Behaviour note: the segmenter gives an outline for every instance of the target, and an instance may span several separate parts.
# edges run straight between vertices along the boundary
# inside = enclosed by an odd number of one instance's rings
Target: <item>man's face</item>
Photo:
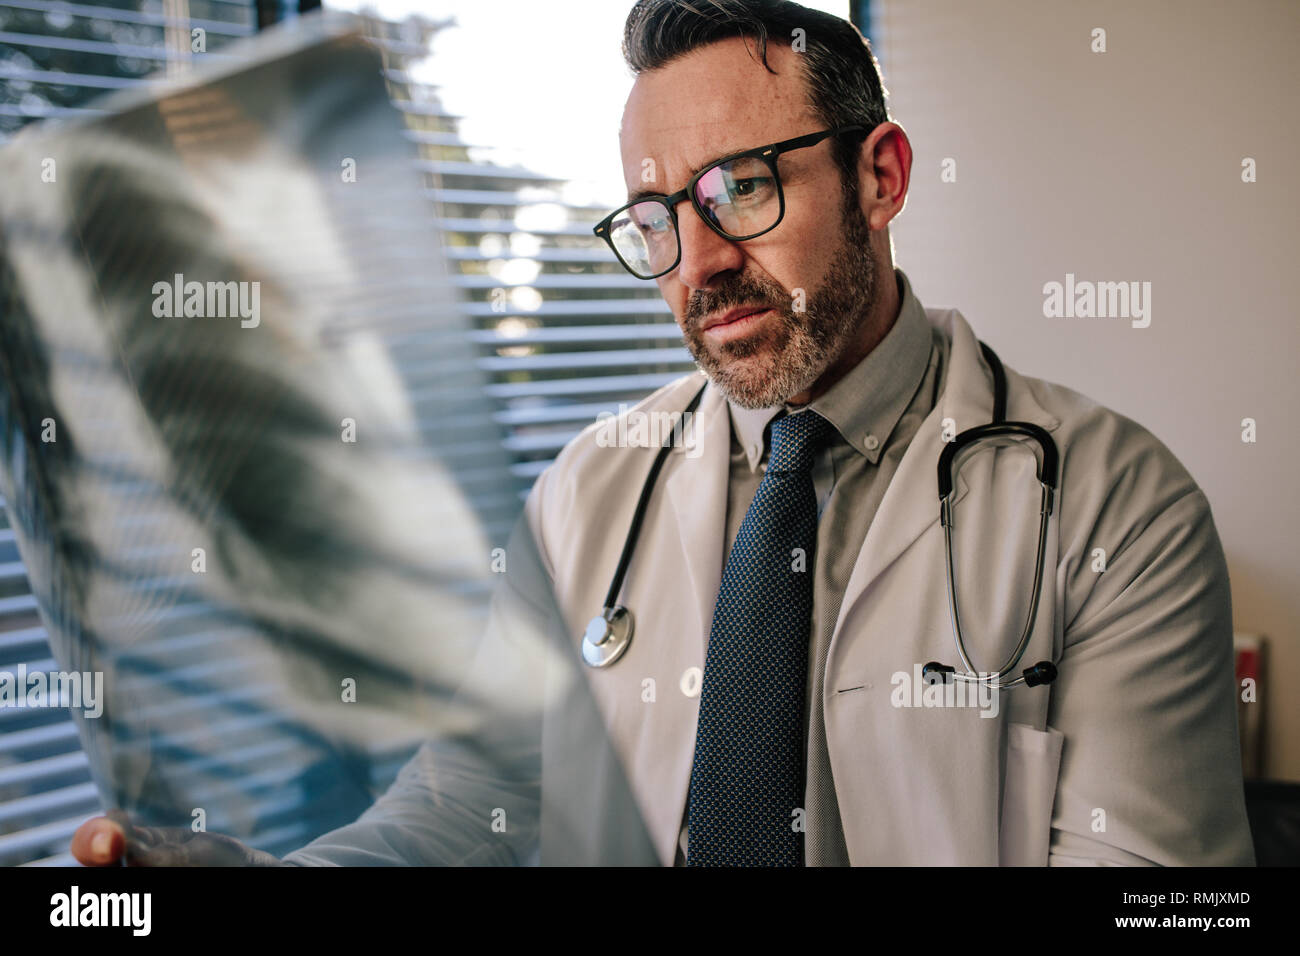
[[[685,342],[700,366],[735,404],[758,409],[788,400],[805,401],[809,389],[847,352],[865,317],[874,313],[876,261],[870,245],[870,230],[856,202],[846,197],[830,139],[812,147],[783,154],[777,162],[786,205],[784,217],[773,231],[743,242],[729,241],[711,230],[686,200],[676,208],[682,249],[680,265],[657,281],[682,330]],[[738,38],[716,42],[638,77],[625,108],[620,142],[628,192],[649,190],[668,195],[684,187],[694,172],[721,156],[821,130],[825,126],[811,110],[796,53],[777,43],[768,44],[768,60],[777,74],[770,74]],[[736,308],[768,310],[724,324],[715,324]]]

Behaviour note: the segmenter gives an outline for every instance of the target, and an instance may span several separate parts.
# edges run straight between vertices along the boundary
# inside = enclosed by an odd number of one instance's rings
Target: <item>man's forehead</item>
[[[739,38],[707,45],[637,78],[625,106],[619,141],[625,172],[639,180],[646,159],[668,167],[664,175],[677,177],[684,168],[696,168],[719,156],[812,131],[815,120],[808,103],[805,83],[795,54],[773,43],[768,46],[768,61],[777,74],[769,73]]]

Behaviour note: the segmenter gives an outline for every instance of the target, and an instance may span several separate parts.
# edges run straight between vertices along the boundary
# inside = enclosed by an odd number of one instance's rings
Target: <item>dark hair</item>
[[[622,49],[624,58],[634,74],[657,69],[705,44],[737,36],[755,40],[763,66],[775,74],[766,59],[768,37],[783,40],[802,28],[805,46],[800,58],[811,107],[827,128],[858,123],[870,129],[889,119],[879,67],[868,41],[849,21],[784,0],[638,0],[626,19]],[[847,192],[856,197],[856,168],[858,147],[866,134],[835,138],[833,152]]]

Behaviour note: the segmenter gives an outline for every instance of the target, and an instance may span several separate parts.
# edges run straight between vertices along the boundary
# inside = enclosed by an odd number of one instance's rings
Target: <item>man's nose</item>
[[[678,277],[683,284],[692,289],[703,289],[712,286],[722,273],[741,270],[744,263],[744,256],[737,242],[722,237],[706,224],[687,198],[678,209],[678,225],[681,257],[678,269]]]

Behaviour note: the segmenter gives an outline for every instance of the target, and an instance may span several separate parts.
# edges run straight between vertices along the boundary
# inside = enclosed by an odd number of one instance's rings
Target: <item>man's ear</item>
[[[860,145],[857,158],[859,201],[862,214],[872,230],[884,229],[903,208],[910,181],[912,152],[909,139],[901,126],[892,122],[886,122],[877,126]]]

